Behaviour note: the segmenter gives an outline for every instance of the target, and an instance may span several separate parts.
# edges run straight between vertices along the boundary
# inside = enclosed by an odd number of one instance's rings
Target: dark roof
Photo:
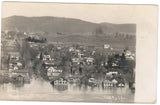
[[[69,81],[63,77],[55,77],[53,80],[53,81],[58,80],[61,78],[64,80]]]

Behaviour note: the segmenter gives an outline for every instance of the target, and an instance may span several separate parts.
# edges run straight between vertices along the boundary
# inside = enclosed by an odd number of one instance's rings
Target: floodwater
[[[119,103],[127,103],[134,102],[134,94],[127,86],[123,88],[112,88],[102,89],[102,87],[98,87],[92,88],[88,86],[84,86],[82,85],[81,87],[76,85],[77,84],[69,84],[67,88],[65,87],[58,87],[58,88],[51,85],[50,82],[47,82],[42,80],[38,80],[32,79],[30,83],[28,84],[21,84],[23,83],[17,84],[10,83],[4,84],[0,84],[0,100],[18,100],[39,101],[43,101],[68,102],[66,101],[75,102],[94,102]]]

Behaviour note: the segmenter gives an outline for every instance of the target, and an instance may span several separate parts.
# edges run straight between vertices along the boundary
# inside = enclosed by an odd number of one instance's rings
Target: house
[[[126,56],[126,58],[131,60],[135,60],[135,57],[133,56]]]
[[[129,51],[127,50],[125,54],[125,56],[129,56],[132,55],[131,51]]]
[[[88,65],[89,64],[93,64],[94,60],[95,59],[91,57],[87,57],[85,58]]]
[[[30,47],[33,48],[38,49],[38,44],[36,43],[30,42]]]
[[[102,86],[103,88],[114,87],[114,83],[112,81],[108,80],[104,80],[102,83]]]
[[[91,55],[94,55],[95,54],[95,50],[94,52],[93,50]]]
[[[108,44],[104,44],[104,49],[106,49],[110,48],[110,45]]]
[[[60,69],[56,69],[58,68],[52,66],[48,68],[47,71],[47,75],[50,80],[57,76],[59,76],[62,72],[62,70]]]
[[[8,53],[10,57],[9,59],[11,63],[12,62],[14,61],[15,62],[20,60],[20,53],[16,51],[17,52],[8,52]]]
[[[10,61],[9,66],[15,66],[15,65],[19,67],[22,67],[22,63],[20,62],[11,62]]]
[[[124,87],[125,85],[125,83],[121,81],[117,83],[116,86],[119,87]]]
[[[61,47],[57,47],[58,51],[59,50],[63,49]]]
[[[10,61],[18,61],[19,60],[19,56],[10,56]]]
[[[13,81],[16,82],[24,82],[24,77],[21,75],[19,75],[15,77]]]
[[[84,54],[79,52],[77,53],[79,54],[77,54],[80,59],[83,55],[84,57]]]
[[[113,86],[117,86],[115,85],[119,82],[115,79],[116,78],[112,79]]]
[[[83,63],[83,58],[72,58],[72,63],[74,64],[78,64],[79,65],[82,61]]]
[[[81,51],[77,49],[78,50],[74,50],[78,53],[82,52]]]
[[[53,87],[54,88],[59,91],[64,91],[68,89],[68,82],[66,78],[65,80],[62,76],[61,78],[56,79],[53,81],[51,83]]]
[[[96,82],[95,78],[89,78],[88,81],[88,85],[91,86],[97,86],[97,80]]]
[[[95,79],[94,78],[90,78],[89,77],[88,82],[91,83],[95,82]]]
[[[54,59],[50,57],[52,56],[49,55],[43,55],[43,61],[53,61]]]
[[[40,53],[38,53],[36,57],[38,59],[40,59]]]
[[[135,90],[135,83],[133,82],[129,82],[129,88],[133,90]]]
[[[111,71],[107,73],[106,72],[106,77],[112,77],[114,75],[118,75],[118,71]]]
[[[11,77],[13,81],[13,83],[16,79],[18,82],[30,83],[29,71],[27,70],[22,70],[24,69],[20,70],[14,70],[11,72],[9,73],[11,73],[10,77]],[[17,80],[22,80],[24,81],[19,81]]]
[[[17,46],[17,44],[16,40],[12,39],[11,40],[7,40],[6,47],[8,47],[11,48],[9,47],[16,48]]]
[[[20,62],[10,62],[9,65],[9,71],[18,70],[23,68],[23,64]]]
[[[69,52],[72,52],[76,50],[72,47],[70,47],[69,50]]]
[[[75,83],[80,83],[80,79],[78,78],[70,77],[69,76],[68,81],[70,84],[75,84],[73,83],[77,84]]]
[[[58,85],[63,85],[67,86],[68,84],[68,82],[66,78],[65,80],[63,77],[56,79],[50,83],[55,86]]]
[[[132,54],[130,50],[129,52],[128,49],[125,54],[125,56],[126,58],[131,60],[135,60],[135,54]]]
[[[15,70],[19,70],[18,66],[10,66],[9,69],[10,73],[11,72]]]
[[[52,61],[44,61],[45,68],[47,68],[51,66],[54,66],[56,64]]]

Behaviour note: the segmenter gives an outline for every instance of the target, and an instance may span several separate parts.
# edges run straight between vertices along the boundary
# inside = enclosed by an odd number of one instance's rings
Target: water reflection
[[[74,101],[93,102],[134,102],[134,93],[132,93],[130,89],[126,86],[123,88],[106,88],[104,89],[100,86],[88,86],[90,85],[72,83],[72,84],[67,83],[67,85],[58,85],[52,84],[43,80],[36,79],[32,79],[30,83],[31,84],[21,83],[16,83],[0,84],[0,99],[3,100],[30,100],[53,101],[71,101],[76,102]]]

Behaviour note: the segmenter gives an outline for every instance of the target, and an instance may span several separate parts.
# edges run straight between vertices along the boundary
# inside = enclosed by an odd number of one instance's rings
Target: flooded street
[[[127,85],[123,88],[112,88],[102,89],[102,87],[98,87],[92,88],[88,86],[78,86],[75,84],[68,84],[68,86],[67,88],[63,87],[58,87],[58,88],[51,85],[50,82],[47,82],[42,80],[38,80],[32,79],[30,84],[14,84],[10,83],[6,84],[0,84],[0,100],[24,100],[43,101],[54,101],[58,102],[59,101],[64,102],[68,101],[77,102],[83,101],[84,102],[116,102],[114,103],[119,102],[134,102],[134,95],[128,87]]]

